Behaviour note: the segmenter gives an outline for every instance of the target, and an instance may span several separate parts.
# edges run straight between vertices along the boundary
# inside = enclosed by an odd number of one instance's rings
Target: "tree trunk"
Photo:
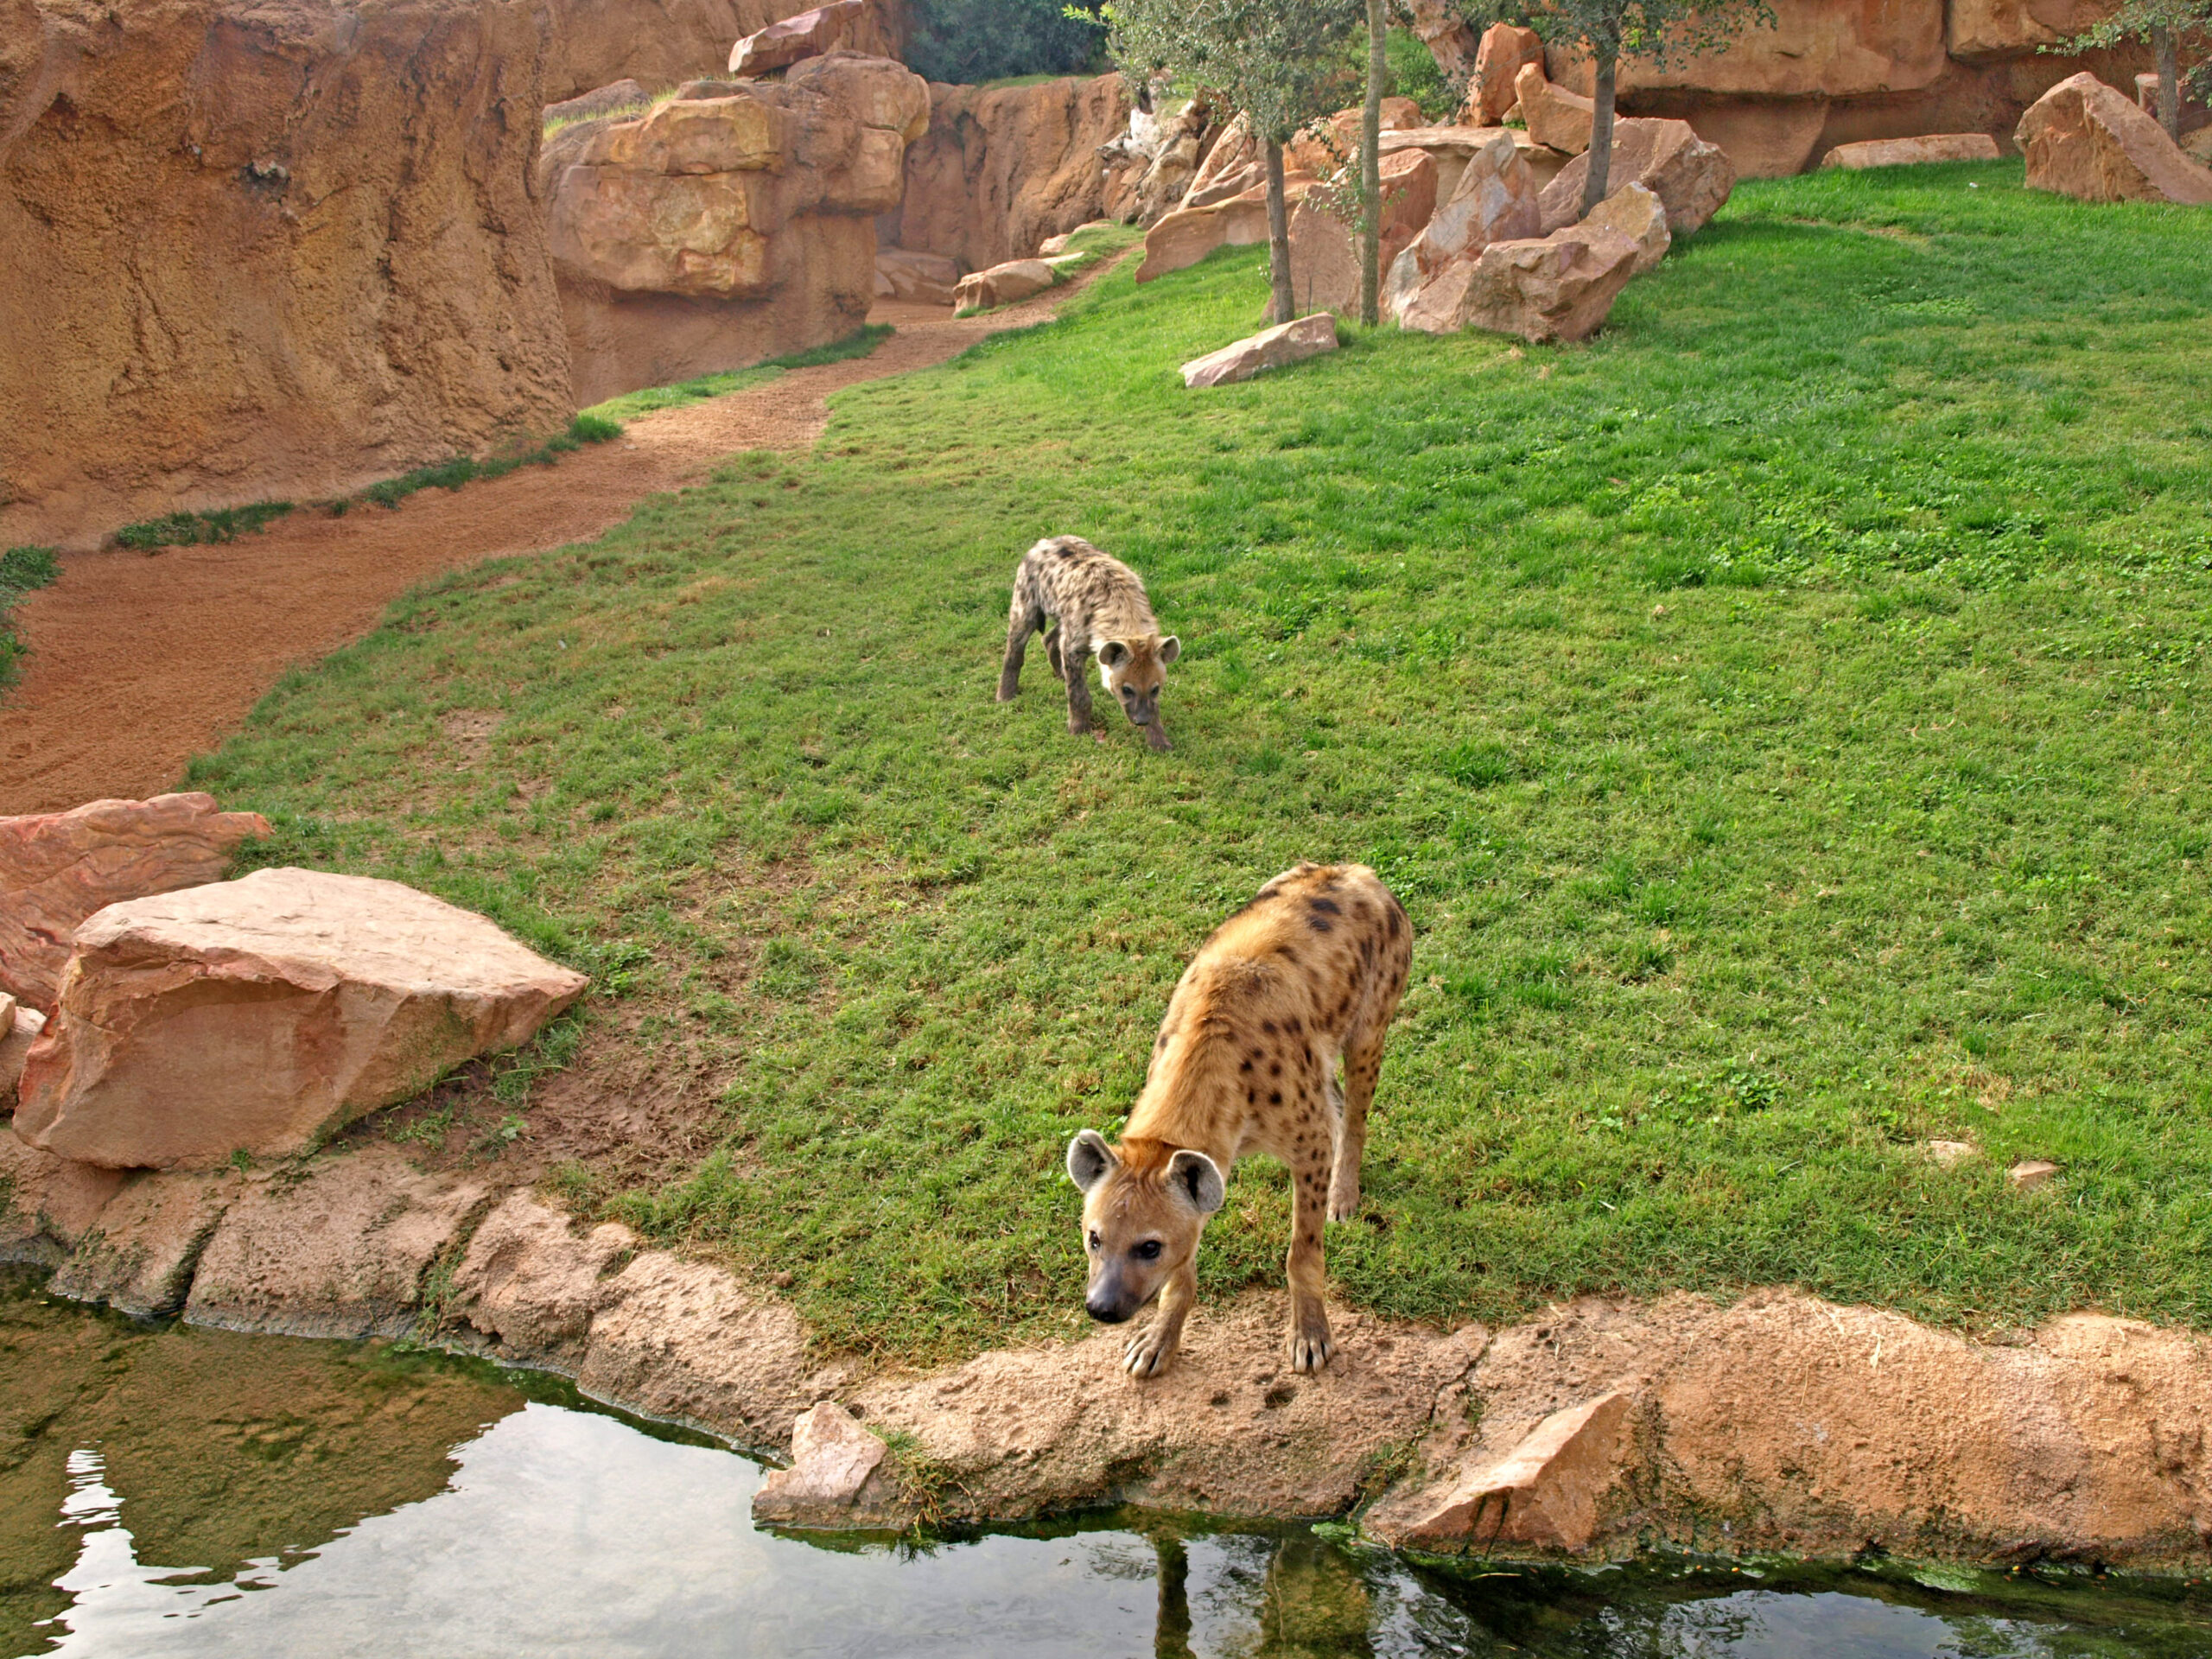
[[[1379,143],[1381,104],[1388,75],[1387,26],[1384,0],[1365,0],[1370,48],[1362,125],[1360,213],[1359,219],[1360,267],[1359,315],[1362,323],[1372,326],[1379,321],[1381,196]]]
[[[1618,49],[1601,48],[1597,60],[1591,142],[1588,153],[1588,169],[1583,203],[1584,216],[1605,200],[1608,189],[1615,113]]]
[[[2178,142],[2180,136],[2180,91],[2177,33],[2171,27],[2154,27],[2150,33],[2158,75],[2157,116],[2168,136]]]
[[[1264,168],[1266,203],[1268,224],[1271,286],[1269,317],[1272,323],[1281,324],[1294,320],[1295,302],[1292,282],[1283,158],[1281,144],[1272,137],[1261,140]]]

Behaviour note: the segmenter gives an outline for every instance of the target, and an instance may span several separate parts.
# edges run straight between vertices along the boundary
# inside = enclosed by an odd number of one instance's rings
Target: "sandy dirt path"
[[[423,579],[477,562],[587,541],[626,518],[641,499],[695,480],[736,451],[808,449],[827,426],[826,397],[841,387],[937,365],[992,333],[1048,319],[1073,285],[983,317],[955,321],[944,308],[880,302],[872,318],[897,330],[868,357],[786,372],[760,387],[631,420],[622,439],[455,491],[421,490],[394,510],[362,506],[340,518],[302,512],[231,543],[143,553],[118,548],[64,556],[60,581],[29,596],[15,613],[16,629],[30,648],[21,682],[0,696],[0,815],[63,810],[95,798],[143,798],[175,785],[189,758],[219,743],[289,666],[315,661],[372,629],[392,599]]]

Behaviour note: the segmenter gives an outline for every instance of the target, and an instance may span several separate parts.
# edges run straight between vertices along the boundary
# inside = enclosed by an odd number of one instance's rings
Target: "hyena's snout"
[[[1090,1317],[1103,1324],[1121,1324],[1134,1317],[1147,1299],[1125,1282],[1121,1274],[1109,1268],[1102,1271],[1092,1282],[1086,1295],[1085,1308]]]

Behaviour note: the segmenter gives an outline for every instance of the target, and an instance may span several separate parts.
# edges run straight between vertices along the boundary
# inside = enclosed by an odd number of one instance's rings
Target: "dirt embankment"
[[[189,757],[219,743],[288,668],[315,660],[373,628],[389,602],[414,584],[454,568],[591,538],[625,519],[644,496],[682,486],[734,451],[806,449],[826,426],[828,395],[846,385],[931,366],[996,331],[1046,320],[1071,288],[985,316],[953,321],[943,308],[883,303],[872,315],[897,331],[868,357],[785,373],[761,387],[632,420],[621,440],[567,454],[550,470],[531,467],[456,491],[420,491],[393,510],[364,506],[337,518],[304,510],[231,543],[168,549],[153,556],[121,549],[64,556],[61,581],[31,595],[12,615],[30,652],[21,683],[6,692],[0,728],[0,815],[65,810],[92,798],[149,797],[175,785]]]

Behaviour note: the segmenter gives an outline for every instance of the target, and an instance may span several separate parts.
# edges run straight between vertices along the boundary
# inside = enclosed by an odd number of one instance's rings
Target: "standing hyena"
[[[1282,1160],[1294,1177],[1294,1208],[1287,1270],[1291,1294],[1290,1356],[1294,1371],[1319,1370],[1332,1351],[1324,1304],[1323,1223],[1357,1213],[1366,1125],[1389,1027],[1406,987],[1412,933],[1403,908],[1369,868],[1303,864],[1274,878],[1206,941],[1176,987],[1155,1045],[1146,1083],[1117,1148],[1086,1129],[1068,1147],[1067,1172],[1084,1194],[1084,1226],[1090,1269],[1086,1310],[1106,1323],[1126,1321],[1157,1296],[1159,1313],[1127,1350],[1126,1368],[1134,1377],[1154,1376],[1169,1363],[1196,1297],[1195,1254],[1205,1223],[1225,1198],[1224,1177],[1237,1158],[1259,1151]]]
[[[1155,751],[1171,747],[1159,718],[1158,702],[1166,669],[1180,652],[1175,636],[1162,638],[1141,578],[1131,569],[1079,537],[1064,536],[1040,540],[1023,556],[1014,577],[1006,648],[996,700],[1004,702],[1016,696],[1027,638],[1053,619],[1057,624],[1044,640],[1054,671],[1065,683],[1071,734],[1105,736],[1092,728],[1090,692],[1083,659],[1096,652],[1103,684]]]

